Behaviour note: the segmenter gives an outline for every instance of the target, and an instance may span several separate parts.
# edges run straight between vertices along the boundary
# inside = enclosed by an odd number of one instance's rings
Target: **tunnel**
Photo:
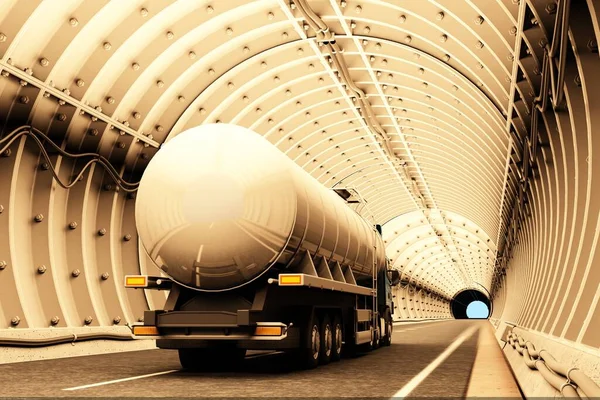
[[[467,319],[474,318],[487,319],[491,313],[491,303],[489,297],[480,290],[466,289],[456,294],[451,300],[450,305],[452,316],[456,319]]]
[[[198,383],[198,394],[240,397],[265,394],[304,397],[560,397],[600,397],[600,253],[598,247],[600,216],[600,73],[600,4],[593,0],[1,0],[0,11],[0,376],[16,377],[0,388],[0,396],[36,396],[189,395],[184,382]],[[221,385],[220,377],[186,373],[205,359],[238,359],[243,371],[224,374],[245,384]],[[309,372],[292,372],[278,385],[290,354],[309,365],[330,364]],[[364,370],[374,387],[368,394],[342,375]],[[336,388],[318,384],[319,370],[347,383]],[[357,357],[334,364],[345,353]]]

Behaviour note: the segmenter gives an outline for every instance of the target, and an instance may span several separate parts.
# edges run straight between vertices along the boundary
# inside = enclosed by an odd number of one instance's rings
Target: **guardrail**
[[[531,370],[538,370],[545,380],[556,389],[565,397],[570,397],[581,398],[576,388],[588,398],[600,398],[600,387],[586,375],[576,367],[570,367],[559,362],[545,349],[536,350],[534,345],[530,341],[526,341],[512,330],[507,337],[507,343],[511,345],[518,353],[522,355],[525,363]]]

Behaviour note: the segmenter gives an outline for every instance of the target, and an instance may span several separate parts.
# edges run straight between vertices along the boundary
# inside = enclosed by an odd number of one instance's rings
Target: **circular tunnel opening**
[[[455,319],[487,319],[491,314],[491,303],[487,295],[478,290],[468,289],[460,292],[453,297],[450,305],[452,314]]]

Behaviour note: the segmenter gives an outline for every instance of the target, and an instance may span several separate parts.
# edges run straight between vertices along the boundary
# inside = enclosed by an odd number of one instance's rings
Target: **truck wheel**
[[[372,349],[375,350],[379,348],[381,344],[381,332],[383,327],[377,327],[373,334],[373,342]]]
[[[330,362],[333,349],[333,341],[332,337],[333,335],[331,321],[328,315],[326,313],[323,317],[320,328],[321,345],[320,352],[320,363],[324,365]]]
[[[313,313],[306,324],[303,336],[302,346],[298,352],[298,359],[300,367],[308,369],[318,367],[321,350],[321,338],[318,320]]]
[[[245,357],[246,350],[232,347],[224,348],[184,348],[178,349],[180,364],[184,369],[198,371],[230,369],[234,369],[238,367]]]
[[[342,349],[343,341],[343,327],[339,315],[335,315],[333,319],[332,330],[332,344],[331,361],[339,361],[341,358]]]
[[[209,357],[208,350],[210,349],[196,348],[182,348],[178,350],[180,363],[183,369],[190,370],[200,370],[208,368],[209,360],[214,357]]]
[[[390,346],[392,342],[393,326],[393,321],[391,315],[391,313],[389,309],[387,309],[384,315],[385,323],[385,335],[382,339],[382,345],[386,346]]]

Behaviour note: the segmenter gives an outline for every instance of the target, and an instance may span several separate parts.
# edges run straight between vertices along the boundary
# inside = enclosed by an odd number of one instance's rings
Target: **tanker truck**
[[[141,249],[158,268],[156,275],[125,275],[125,287],[139,289],[169,290],[163,309],[145,311],[143,323],[132,326],[134,338],[156,339],[157,348],[177,349],[182,368],[201,369],[240,363],[248,350],[271,350],[291,352],[301,366],[307,368],[340,360],[343,352],[352,353],[392,344],[392,288],[399,280],[397,272],[389,270],[381,233],[347,205],[342,197],[325,187],[262,136],[241,126],[217,123],[202,125],[179,134],[161,146],[144,171],[136,198],[135,216]]]

